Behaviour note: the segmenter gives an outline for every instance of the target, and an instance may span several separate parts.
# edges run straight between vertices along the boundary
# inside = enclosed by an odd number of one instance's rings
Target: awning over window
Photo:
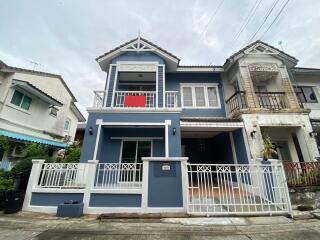
[[[57,147],[64,148],[67,146],[65,143],[58,142],[44,139],[33,137],[25,135],[12,132],[4,130],[0,130],[0,136],[4,136],[10,138],[20,140],[22,141],[33,142],[48,145]]]
[[[20,88],[32,94],[33,95],[38,97],[49,104],[61,107],[63,104],[61,102],[50,96],[49,95],[38,88],[30,83],[29,82],[15,79],[13,79],[12,82],[12,86]]]

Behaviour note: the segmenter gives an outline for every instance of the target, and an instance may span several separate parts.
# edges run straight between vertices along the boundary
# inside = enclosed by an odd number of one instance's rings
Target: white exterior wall
[[[311,109],[310,118],[312,119],[316,119],[320,120],[320,76],[312,75],[306,75],[298,74],[294,74],[294,83],[295,85],[306,86],[312,86],[316,96],[318,103],[305,103],[303,104],[305,108]]]
[[[47,134],[43,134],[42,131],[44,130],[61,136],[70,135],[73,142],[78,120],[76,116],[73,112],[70,107],[72,101],[72,97],[67,90],[59,78],[37,75],[30,73],[15,72],[15,73],[9,75],[5,78],[3,78],[3,73],[0,77],[1,86],[0,89],[0,128],[37,137],[58,141],[62,141],[62,139],[54,138]],[[19,90],[33,99],[29,110],[26,111],[10,103],[12,96],[14,92],[14,88],[10,88],[12,79],[22,80],[28,82],[62,103],[63,107],[57,107],[59,110],[56,118],[50,114],[49,104],[40,99],[21,90]],[[70,129],[68,132],[64,131],[64,125],[67,118],[71,119]],[[1,99],[2,101],[3,108],[1,112]]]
[[[286,132],[290,132],[289,128],[296,128],[295,132],[297,136],[301,149],[303,156],[305,161],[313,161],[319,154],[316,142],[313,136],[311,138],[309,134],[312,130],[311,123],[310,123],[308,115],[304,114],[293,114],[278,113],[274,114],[242,114],[241,118],[242,117],[246,131],[250,150],[253,159],[261,158],[261,151],[263,147],[263,142],[260,127],[282,127]],[[257,131],[256,132],[253,138],[250,134],[253,131]]]

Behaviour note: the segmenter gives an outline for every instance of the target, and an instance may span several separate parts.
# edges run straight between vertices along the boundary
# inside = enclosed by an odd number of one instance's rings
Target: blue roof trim
[[[29,142],[33,142],[42,144],[54,146],[64,148],[67,146],[66,144],[54,141],[38,138],[25,135],[11,132],[9,131],[4,130],[0,130],[0,136],[3,136],[15,139]]]

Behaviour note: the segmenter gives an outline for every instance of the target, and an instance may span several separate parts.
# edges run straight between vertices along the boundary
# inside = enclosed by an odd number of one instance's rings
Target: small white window
[[[71,121],[72,120],[68,119],[65,121],[64,127],[64,131],[68,132],[70,128],[70,125]]]
[[[216,84],[181,84],[182,97],[181,101],[182,103],[182,107],[187,108],[220,108],[219,92],[218,87]]]

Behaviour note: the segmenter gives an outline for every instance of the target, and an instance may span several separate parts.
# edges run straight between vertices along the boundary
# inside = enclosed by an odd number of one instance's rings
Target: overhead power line
[[[270,15],[273,11],[277,4],[278,4],[279,0],[274,0],[274,1],[271,7],[268,11],[264,17],[263,21],[262,22],[258,28],[250,38],[248,42],[246,43],[250,43],[255,37],[265,23],[269,17]]]
[[[203,36],[206,32],[209,26],[215,19],[215,18],[219,11],[222,5],[225,0],[221,0],[218,5],[217,7],[210,18],[204,29],[203,34]]]
[[[237,33],[234,38],[234,41],[236,41],[239,37],[248,24],[251,20],[252,18],[255,14],[258,8],[262,1],[263,0],[256,0],[255,3],[251,9],[245,21],[242,25],[238,32]]]
[[[287,0],[280,10],[277,15],[266,30],[264,31],[260,38],[261,40],[265,35],[270,29],[280,16],[284,9],[286,7],[290,0]]]

